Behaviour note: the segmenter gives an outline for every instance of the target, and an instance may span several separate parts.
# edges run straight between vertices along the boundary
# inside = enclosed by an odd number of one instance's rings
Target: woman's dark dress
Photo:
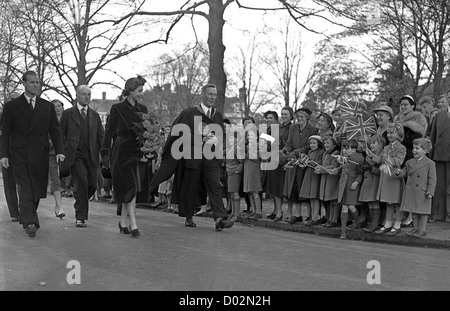
[[[112,181],[114,194],[114,198],[117,203],[130,203],[140,190],[140,184],[138,170],[138,166],[140,153],[138,149],[137,137],[136,133],[132,130],[133,124],[142,122],[139,112],[147,114],[148,111],[146,106],[137,103],[134,107],[126,100],[111,107],[110,115],[106,125],[104,141],[102,151],[102,155],[106,154],[110,156]],[[114,137],[114,140],[111,151],[111,142]]]

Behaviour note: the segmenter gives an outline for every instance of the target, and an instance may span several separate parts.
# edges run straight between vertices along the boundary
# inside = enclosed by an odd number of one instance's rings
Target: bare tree
[[[158,11],[135,9],[132,10],[121,18],[116,20],[117,24],[122,23],[133,16],[143,16],[147,18],[162,16],[171,17],[169,31],[175,27],[183,17],[188,16],[192,17],[197,16],[205,18],[208,23],[208,39],[207,39],[210,57],[209,62],[209,69],[210,81],[216,84],[218,89],[218,96],[217,101],[219,110],[224,112],[225,92],[227,84],[227,78],[224,67],[224,61],[225,47],[223,43],[224,14],[226,10],[232,3],[236,3],[240,9],[244,11],[248,9],[252,10],[269,11],[280,11],[289,12],[296,22],[306,28],[311,30],[304,22],[309,18],[317,17],[332,21],[324,15],[326,9],[320,1],[315,1],[315,7],[305,7],[302,1],[288,1],[284,0],[274,1],[272,7],[259,7],[257,2],[253,1],[251,6],[238,0],[203,0],[198,2],[187,0],[178,10],[168,11]],[[142,5],[146,0],[141,0]],[[323,1],[328,5],[328,1]],[[142,6],[138,5],[139,9]]]
[[[450,4],[446,1],[434,1],[422,2],[415,0],[404,0],[405,5],[407,6],[413,18],[411,23],[405,24],[405,27],[411,32],[415,31],[420,33],[420,38],[427,47],[430,53],[431,65],[427,66],[431,77],[433,78],[434,90],[434,96],[436,101],[442,90],[442,80],[446,65],[449,58],[446,43],[450,38]]]
[[[187,47],[181,51],[176,51],[172,54],[164,54],[158,59],[157,64],[150,68],[151,76],[157,85],[161,86],[165,84],[170,84],[175,86],[178,103],[184,108],[189,107],[195,104],[197,99],[197,95],[208,79],[208,57],[203,43],[199,43],[198,45],[191,49]]]
[[[309,100],[315,98],[315,103],[309,102],[310,108],[323,110],[331,106],[336,106],[342,98],[349,100],[356,98],[363,98],[372,95],[370,91],[370,81],[368,80],[369,72],[366,66],[361,65],[351,54],[351,48],[342,44],[338,44],[329,39],[325,39],[318,43],[316,53],[317,59],[314,65],[314,70],[317,74],[312,77],[311,84]]]
[[[304,47],[302,41],[300,30],[291,26],[291,22],[288,18],[285,22],[280,24],[280,28],[276,29],[269,29],[266,34],[268,37],[265,44],[268,52],[262,59],[269,69],[269,70],[275,78],[276,83],[270,82],[270,77],[265,76],[268,86],[268,92],[284,106],[292,106],[297,107],[300,99],[312,77],[310,69],[303,63],[304,56],[303,51]],[[310,73],[305,77],[304,72]]]
[[[353,26],[344,34],[359,38],[361,43],[369,36],[372,40],[367,46],[365,50],[353,47],[353,51],[357,51],[381,74],[378,79],[381,83],[382,90],[390,92],[394,98],[408,93],[420,97],[429,85],[433,85],[434,98],[442,92],[442,84],[443,76],[448,69],[449,60],[450,14],[450,4],[446,1],[432,1],[402,0],[400,1],[383,1],[378,4],[379,18],[378,22],[369,24],[359,18],[357,12],[352,10],[353,1],[349,5],[349,11],[353,13],[348,17],[354,21]],[[342,9],[348,4],[343,2]]]
[[[151,25],[147,22],[134,22],[134,16],[127,17],[121,25],[113,25],[112,20],[126,8],[139,9],[139,5],[135,6],[136,1],[132,0],[121,1],[115,0],[87,0],[82,2],[77,0],[15,0],[23,13],[23,8],[29,8],[28,13],[22,17],[24,23],[19,42],[13,47],[28,56],[16,69],[24,71],[33,65],[43,78],[43,91],[50,90],[54,91],[73,103],[75,99],[72,91],[79,85],[86,84],[92,86],[99,84],[118,86],[111,81],[124,79],[113,67],[114,62],[155,42],[164,41],[161,37],[154,40],[142,40],[142,34],[147,32]],[[108,81],[100,81],[93,79],[102,72],[109,75]]]
[[[18,88],[19,83],[19,74],[14,70],[18,57],[18,51],[14,49],[14,43],[17,39],[17,22],[13,17],[11,5],[10,1],[1,0],[0,3],[0,88],[1,94],[0,99],[6,100],[10,95],[13,92]]]
[[[51,17],[51,12],[40,5],[39,1],[32,0],[24,2],[16,1],[2,2],[2,34],[0,40],[2,46],[2,56],[0,62],[5,69],[6,78],[4,81],[3,88],[5,92],[10,88],[16,88],[20,83],[20,78],[27,69],[32,69],[37,72],[42,78],[48,70],[44,60],[44,51],[52,45],[53,40],[52,36],[54,32],[45,24],[44,20]]]
[[[243,109],[244,116],[249,116],[251,112],[255,112],[263,105],[267,103],[267,99],[262,96],[261,92],[262,76],[261,72],[263,71],[261,59],[261,51],[262,43],[258,41],[262,34],[258,31],[248,36],[252,38],[249,38],[247,45],[241,44],[238,45],[239,54],[234,56],[229,63],[232,73],[236,77],[234,82],[231,78],[231,82],[238,88],[239,94],[238,98]]]

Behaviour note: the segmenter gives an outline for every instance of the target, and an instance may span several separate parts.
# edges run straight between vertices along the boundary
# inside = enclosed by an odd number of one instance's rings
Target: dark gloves
[[[102,166],[107,167],[111,166],[110,165],[110,157],[108,155],[104,155],[103,157],[102,155],[102,161],[101,159]]]

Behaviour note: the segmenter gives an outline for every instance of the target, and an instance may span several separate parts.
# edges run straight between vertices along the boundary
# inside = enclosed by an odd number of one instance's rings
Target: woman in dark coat
[[[402,143],[406,148],[406,155],[402,167],[402,169],[407,161],[413,158],[413,142],[415,139],[425,137],[428,126],[426,118],[421,112],[415,111],[416,107],[416,103],[412,97],[408,95],[404,95],[400,100],[400,111],[398,115],[394,118],[394,122],[399,122],[403,126],[405,135]],[[402,225],[405,226],[412,226],[412,213],[408,213],[408,214]]]
[[[394,118],[394,122],[399,122],[404,128],[405,136],[402,143],[406,148],[407,151],[405,159],[402,166],[403,167],[407,160],[414,158],[413,157],[412,151],[413,147],[413,142],[416,138],[420,138],[425,137],[426,132],[428,127],[427,121],[425,117],[422,113],[415,111],[416,105],[414,100],[410,95],[406,95],[401,98],[400,103],[400,111],[398,115]]]
[[[138,237],[140,234],[138,230],[135,216],[136,196],[140,189],[140,180],[138,172],[138,165],[140,157],[140,153],[137,139],[137,135],[132,129],[135,124],[143,121],[142,116],[148,112],[146,106],[138,103],[142,98],[143,94],[143,86],[146,81],[142,77],[132,78],[127,80],[122,95],[126,97],[125,100],[111,107],[110,115],[106,125],[104,142],[101,152],[103,165],[108,166],[111,161],[111,172],[115,203],[122,203],[122,213],[119,225],[120,232],[126,234],[132,234],[133,237]],[[131,233],[126,225],[127,215],[130,219],[130,225]],[[114,137],[114,144],[111,143]]]
[[[283,149],[281,151],[280,159],[283,165],[287,163],[289,159],[295,159],[299,158],[301,154],[306,154],[309,150],[309,137],[318,134],[318,129],[310,124],[309,120],[312,112],[309,108],[303,107],[294,112],[298,122],[290,126],[288,138]],[[305,170],[296,165],[295,167],[289,168],[285,171],[285,177],[283,195],[287,198],[288,206],[286,221],[291,224],[301,221],[301,201],[299,197],[300,186],[302,185]]]
[[[283,200],[283,190],[284,186],[285,172],[282,165],[279,163],[276,169],[267,171],[267,178],[265,188],[266,193],[272,195],[274,199],[274,208],[272,213],[267,216],[267,218],[272,219],[276,222],[281,220],[283,216],[282,208]],[[282,150],[288,138],[289,133],[289,129],[292,124],[294,113],[292,107],[284,107],[281,111],[281,121],[279,124],[279,132],[274,143],[279,143],[279,150]],[[278,114],[274,111],[269,111],[265,113],[267,124],[273,124],[274,122],[278,123]],[[270,126],[268,129],[268,134],[272,135]]]

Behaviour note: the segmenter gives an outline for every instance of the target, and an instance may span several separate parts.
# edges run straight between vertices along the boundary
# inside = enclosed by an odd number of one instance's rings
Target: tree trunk
[[[216,85],[218,93],[217,95],[216,106],[218,110],[222,113],[224,112],[225,98],[225,94],[227,79],[224,68],[224,57],[225,47],[223,43],[223,33],[224,19],[223,17],[226,6],[222,2],[222,0],[210,0],[208,2],[210,9],[208,19],[209,26],[208,43],[210,54],[210,66],[209,70],[210,78],[210,82]]]

